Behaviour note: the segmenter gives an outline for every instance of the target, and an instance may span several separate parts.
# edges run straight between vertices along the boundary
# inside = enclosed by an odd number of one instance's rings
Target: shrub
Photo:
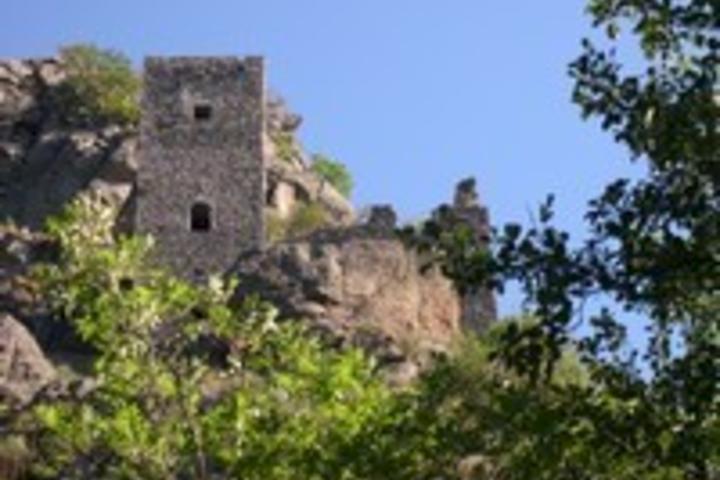
[[[289,163],[292,162],[296,152],[294,141],[292,134],[284,132],[281,132],[271,137],[272,140],[275,146],[277,157],[284,161]]]
[[[321,154],[317,154],[313,156],[312,170],[332,185],[338,192],[347,198],[351,195],[354,184],[352,176],[346,166],[340,162]]]
[[[325,207],[320,202],[311,202],[309,203],[299,203],[294,209],[288,217],[281,217],[277,212],[271,211],[266,214],[266,224],[265,226],[266,236],[271,243],[280,242],[290,238],[306,235],[314,231],[327,226],[330,224],[330,217]]]
[[[275,212],[271,212],[266,213],[265,221],[266,219],[265,226],[266,237],[270,243],[275,243],[281,241],[286,238],[287,232],[287,225],[288,221]]]
[[[141,82],[139,76],[133,71],[130,60],[123,54],[114,50],[102,49],[91,44],[78,44],[64,47],[60,51],[60,57],[65,69],[67,78],[58,88],[58,97],[65,119],[71,123],[92,124],[102,124],[117,123],[125,125],[135,125],[140,119],[139,94]]]
[[[293,211],[292,215],[288,218],[285,233],[286,237],[295,237],[305,235],[328,225],[329,221],[329,216],[325,207],[317,201],[305,204],[301,204]]]

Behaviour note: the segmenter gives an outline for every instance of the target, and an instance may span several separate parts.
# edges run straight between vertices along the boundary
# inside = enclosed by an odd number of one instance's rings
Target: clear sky
[[[353,200],[357,207],[373,203],[393,203],[403,219],[415,219],[451,197],[454,182],[468,175],[477,177],[482,198],[489,206],[495,223],[514,221],[528,224],[529,212],[550,192],[556,193],[559,223],[579,239],[584,234],[582,215],[585,204],[610,179],[633,172],[626,155],[596,123],[582,123],[578,109],[570,103],[571,84],[566,66],[580,51],[580,38],[590,33],[589,18],[583,14],[585,0],[511,2],[502,0],[366,0],[360,1],[298,0],[3,0],[3,27],[0,31],[0,57],[52,55],[59,45],[87,41],[126,52],[139,66],[144,55],[198,54],[261,54],[267,58],[269,82],[305,119],[300,135],[309,151],[322,151],[345,162],[353,173],[357,185]]]

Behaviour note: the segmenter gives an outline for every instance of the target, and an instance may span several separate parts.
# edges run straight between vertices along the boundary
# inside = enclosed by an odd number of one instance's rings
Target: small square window
[[[212,107],[208,104],[199,104],[194,106],[194,119],[200,121],[205,121],[209,120],[212,116]]]
[[[199,202],[192,205],[190,213],[190,223],[191,231],[196,232],[209,232],[212,228],[212,209],[207,203]]]

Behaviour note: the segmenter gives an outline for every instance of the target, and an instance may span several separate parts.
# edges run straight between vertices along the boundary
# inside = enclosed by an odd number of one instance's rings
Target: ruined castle
[[[139,150],[140,164],[137,177],[135,231],[152,235],[157,241],[159,259],[178,273],[191,279],[204,280],[209,274],[227,272],[242,253],[263,248],[265,241],[266,162],[265,155],[265,93],[263,63],[260,57],[176,57],[168,58],[150,57],[145,62]],[[471,227],[481,242],[489,239],[489,222],[487,210],[478,204],[474,181],[463,181],[458,186],[452,208],[458,218]],[[461,301],[462,323],[471,326],[481,317],[494,312],[494,300],[488,291],[465,293]],[[368,222],[370,227],[393,234],[396,216],[390,207],[373,208]]]
[[[0,230],[0,247],[20,255],[10,264],[0,262],[0,309],[39,325],[48,325],[25,301],[22,278],[34,257],[32,245],[42,246],[42,237],[34,237],[46,220],[79,194],[94,193],[113,205],[120,213],[115,224],[120,232],[150,233],[156,240],[158,259],[188,279],[202,280],[212,273],[226,273],[239,279],[238,299],[251,292],[271,301],[287,317],[304,319],[315,328],[332,331],[334,337],[387,350],[387,357],[396,359],[398,344],[414,345],[413,350],[432,351],[445,348],[460,331],[483,330],[496,315],[494,298],[489,290],[459,293],[438,269],[424,271],[421,258],[395,235],[395,215],[390,207],[371,209],[367,219],[357,218],[351,204],[315,171],[296,134],[302,119],[277,96],[266,95],[263,60],[256,57],[155,57],[146,59],[140,128],[110,124],[63,124],[52,93],[66,78],[62,59],[54,58],[0,60],[0,216],[28,229],[26,234]],[[276,242],[265,232],[270,220],[288,221],[295,212],[310,204],[320,205],[327,214],[327,227],[311,235],[290,236]],[[482,242],[489,236],[488,214],[477,198],[474,182],[461,182],[448,208],[469,225]]]
[[[137,173],[135,231],[154,236],[161,261],[186,277],[203,280],[210,273],[226,272],[242,252],[262,249],[265,242],[264,209],[266,198],[265,99],[263,59],[259,57],[149,57],[145,62],[139,149],[140,167]],[[458,185],[453,205],[455,212],[484,241],[490,236],[487,209],[478,205],[474,182],[465,181]],[[370,223],[390,231],[395,227],[395,216],[390,207],[373,209]],[[476,299],[466,299],[464,311],[476,316]]]

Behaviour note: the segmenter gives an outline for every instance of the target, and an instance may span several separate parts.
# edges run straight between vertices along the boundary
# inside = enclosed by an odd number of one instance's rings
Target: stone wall
[[[242,251],[262,247],[264,239],[265,168],[263,150],[264,128],[264,76],[262,59],[251,57],[244,60],[230,57],[176,57],[172,58],[148,58],[145,63],[145,88],[142,104],[143,114],[140,131],[140,167],[137,179],[137,208],[136,225],[139,232],[152,234],[157,240],[160,259],[180,274],[203,277],[208,274],[224,272]],[[200,204],[209,206],[208,230],[191,228],[192,206]]]

